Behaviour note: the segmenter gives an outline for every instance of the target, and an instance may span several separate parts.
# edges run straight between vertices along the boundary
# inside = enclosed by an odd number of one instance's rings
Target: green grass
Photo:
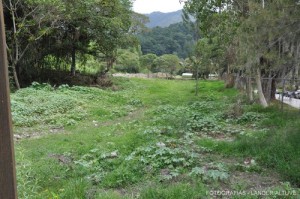
[[[238,166],[225,160],[232,159],[239,161],[247,157],[253,157],[258,163],[257,168],[269,169],[280,174],[282,181],[289,181],[299,187],[300,172],[299,123],[296,119],[300,117],[292,110],[283,116],[276,105],[266,109],[256,105],[240,104],[236,107],[236,102],[240,95],[235,89],[225,89],[222,81],[200,81],[199,96],[195,96],[194,81],[147,79],[135,79],[113,78],[117,91],[94,88],[64,86],[54,89],[47,85],[34,84],[30,87],[12,94],[12,102],[13,118],[17,133],[21,135],[28,134],[31,138],[19,140],[16,144],[16,155],[20,198],[140,198],[144,199],[157,198],[205,198],[209,190],[234,187],[230,180]],[[240,115],[233,113],[233,106],[242,111]],[[274,184],[279,189],[284,189],[280,184]],[[254,173],[259,170],[252,169]]]

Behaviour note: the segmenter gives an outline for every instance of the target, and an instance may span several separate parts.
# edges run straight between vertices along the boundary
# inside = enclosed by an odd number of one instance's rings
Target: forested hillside
[[[156,27],[145,33],[138,35],[140,41],[143,54],[153,53],[159,56],[165,54],[176,54],[182,58],[186,58],[192,50],[192,48],[195,42],[193,32],[191,28],[182,22],[173,24],[168,27],[164,28],[160,27]]]
[[[179,11],[166,13],[158,12],[154,12],[149,14],[145,14],[149,19],[149,23],[145,24],[150,28],[153,28],[157,26],[162,27],[168,27],[169,25],[177,23],[182,22],[182,10],[177,10]]]

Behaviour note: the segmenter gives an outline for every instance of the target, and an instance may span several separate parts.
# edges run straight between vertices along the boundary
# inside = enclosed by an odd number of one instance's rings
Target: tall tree
[[[199,27],[202,38],[209,38],[219,46],[220,53],[218,58],[212,61],[222,68],[226,66],[227,73],[234,73],[238,76],[242,75],[255,76],[260,101],[263,106],[267,106],[269,101],[275,96],[275,78],[282,77],[290,77],[292,73],[295,80],[299,74],[298,71],[299,55],[298,50],[299,42],[299,20],[296,20],[299,15],[299,4],[293,0],[283,1],[261,0],[260,1],[252,0],[245,1],[241,0],[235,0],[231,1],[223,0],[214,0],[210,1],[200,0],[188,0],[185,6],[185,10],[196,18],[200,22]],[[248,92],[252,92],[250,81],[248,81],[247,87]],[[249,98],[252,98],[252,94],[248,93]],[[268,78],[268,81],[264,81],[263,78]],[[215,50],[210,52],[213,54]]]
[[[100,53],[106,55],[108,63],[112,63],[115,59],[117,47],[138,42],[130,36],[131,18],[132,11],[131,10],[132,2],[129,0],[88,0],[84,1],[76,0],[67,0],[63,1],[55,0],[26,0],[22,1],[18,0],[5,0],[5,13],[7,28],[7,40],[9,56],[9,61],[16,84],[17,89],[20,87],[19,78],[26,74],[30,77],[33,72],[46,67],[49,69],[62,62],[67,63],[71,65],[70,70],[72,75],[75,75],[76,65],[76,59],[80,54],[83,58],[87,53],[98,57]],[[52,63],[55,59],[55,64]]]

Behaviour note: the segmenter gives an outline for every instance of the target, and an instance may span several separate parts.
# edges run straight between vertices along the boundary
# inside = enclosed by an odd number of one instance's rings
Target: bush
[[[113,68],[118,72],[131,73],[139,73],[140,69],[138,66],[134,65],[126,65],[128,66],[124,65],[117,65]]]
[[[31,87],[24,89],[20,90],[13,95],[12,96],[12,100],[11,102],[13,122],[15,126],[30,127],[39,124],[44,124],[60,126],[68,125],[72,125],[86,117],[87,114],[83,107],[84,103],[83,101],[76,98],[76,96],[70,93],[71,89],[65,85],[60,87],[56,90],[48,84],[33,83]]]

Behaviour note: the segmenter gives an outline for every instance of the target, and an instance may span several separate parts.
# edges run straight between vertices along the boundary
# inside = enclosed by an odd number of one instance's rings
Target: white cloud
[[[179,10],[183,8],[184,3],[180,3],[179,0],[135,0],[133,8],[134,11],[139,13],[146,14],[156,11],[166,12],[170,12]]]

